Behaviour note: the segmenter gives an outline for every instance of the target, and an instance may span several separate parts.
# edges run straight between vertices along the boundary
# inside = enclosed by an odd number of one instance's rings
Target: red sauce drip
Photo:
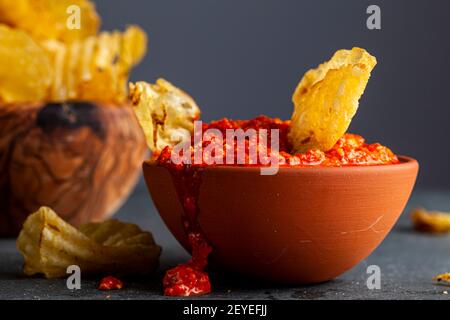
[[[193,151],[191,150],[192,164],[174,164],[171,160],[171,147],[166,147],[160,154],[156,155],[158,164],[167,168],[171,174],[178,196],[183,207],[182,222],[191,248],[192,258],[187,262],[167,271],[163,280],[164,294],[170,296],[186,296],[206,294],[212,290],[208,275],[205,270],[212,248],[200,226],[197,218],[199,214],[198,199],[203,169],[206,165],[204,157],[201,164],[195,164]],[[277,118],[273,119],[263,116],[250,120],[234,120],[224,119],[206,124],[202,127],[203,132],[212,128],[220,130],[225,138],[227,129],[256,129],[254,130],[266,129],[268,133],[268,141],[270,142],[270,129],[279,129],[279,149],[277,154],[280,166],[302,167],[313,166],[326,166],[330,167],[370,165],[394,164],[400,162],[395,154],[388,148],[378,143],[366,144],[362,136],[351,134],[345,134],[335,145],[331,150],[325,152],[318,150],[310,150],[302,154],[290,154],[291,146],[288,141],[287,137],[290,121],[283,121]],[[227,145],[224,138],[223,145],[223,150],[233,150],[237,153],[238,144],[235,140],[232,145]],[[249,164],[248,157],[248,143],[244,145],[247,157],[245,166],[261,166],[260,162]],[[211,142],[206,141],[202,145],[203,149]],[[224,163],[226,163],[226,153],[222,152]],[[269,146],[267,149],[269,154],[274,153]]]
[[[211,291],[211,286],[208,274],[204,271],[208,262],[208,256],[212,250],[198,222],[197,217],[199,213],[198,202],[198,196],[201,183],[202,168],[186,165],[175,165],[170,160],[170,153],[165,152],[161,154],[158,160],[160,165],[164,166],[169,169],[179,198],[183,207],[182,222],[191,248],[192,258],[187,262],[167,271],[163,280],[164,294],[168,296],[187,296],[207,294]]]
[[[112,276],[106,276],[108,277],[104,277],[100,282],[98,289],[101,290],[115,290],[122,289],[123,287],[123,282],[119,279]]]
[[[168,296],[187,296],[207,294],[211,292],[211,285],[208,274],[204,270],[207,265],[207,259],[212,249],[202,234],[198,233],[189,233],[189,242],[192,248],[192,257],[186,264],[181,264],[174,268],[167,271],[163,280],[164,294]]]

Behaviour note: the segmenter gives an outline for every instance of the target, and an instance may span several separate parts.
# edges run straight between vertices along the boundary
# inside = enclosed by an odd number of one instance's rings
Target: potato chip
[[[136,115],[139,122],[143,129],[149,148],[153,151],[160,151],[167,146],[173,146],[181,142],[190,141],[194,126],[194,121],[200,117],[200,110],[196,103],[188,94],[174,86],[164,79],[158,79],[155,84],[151,84],[144,82],[130,83],[130,97]]]
[[[79,41],[74,41],[69,44],[54,40],[47,40],[40,42],[51,58],[54,71],[50,99],[54,101],[79,100],[84,100],[102,102],[124,102],[127,96],[127,83],[130,69],[142,59],[146,51],[147,38],[145,32],[137,26],[131,26],[123,33],[117,31],[111,32],[102,32],[97,37],[92,36]]]
[[[433,278],[434,281],[449,283],[450,283],[450,273],[443,273],[445,274],[440,274],[434,277]]]
[[[293,95],[294,110],[291,121],[290,130],[288,137],[294,152],[305,152],[311,149],[319,149],[327,152],[341,138],[348,128],[352,119],[358,108],[358,101],[364,91],[372,70],[376,64],[376,59],[363,49],[354,47],[352,50],[340,50],[335,53],[330,61],[323,63],[316,69],[312,69],[307,72],[298,85]]]
[[[24,273],[27,275],[42,274],[49,278],[66,276],[66,268],[71,265],[78,265],[83,274],[103,274],[123,276],[132,275],[150,275],[157,269],[161,249],[154,241],[151,233],[143,231],[137,226],[113,220],[100,223],[93,223],[82,226],[78,230],[59,218],[57,214],[47,207],[41,207],[38,211],[30,215],[25,222],[22,230],[17,240],[17,247],[24,257]]]
[[[16,30],[4,25],[0,25],[0,102],[4,103],[21,102],[38,102],[44,100],[47,95],[51,81],[52,73],[50,62],[44,50],[38,46],[30,36],[20,30]]]
[[[65,42],[70,42],[90,36],[95,35],[98,31],[100,24],[100,19],[95,9],[95,5],[91,2],[87,0],[13,0],[0,0],[0,22],[24,30],[39,39],[53,39]]]
[[[437,211],[428,211],[422,208],[417,208],[412,211],[411,215],[411,219],[416,230],[425,232],[434,233],[443,233],[450,232],[450,213],[441,212]]]

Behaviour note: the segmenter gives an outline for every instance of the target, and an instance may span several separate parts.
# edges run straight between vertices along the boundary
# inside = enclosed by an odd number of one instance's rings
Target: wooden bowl
[[[0,236],[13,236],[17,234],[28,214],[36,210],[43,205],[50,206],[64,218],[75,226],[90,221],[100,221],[113,214],[126,198],[136,183],[140,172],[140,167],[146,153],[145,140],[132,110],[127,106],[116,106],[81,102],[64,104],[25,104],[0,106],[0,185]]]
[[[283,283],[298,284],[318,283],[337,277],[357,264],[374,250],[388,234],[402,212],[412,191],[418,171],[418,161],[407,157],[401,157],[401,163],[393,165],[348,167],[280,168],[278,174],[271,176],[261,176],[258,168],[221,166],[207,167],[203,173],[199,197],[199,223],[213,247],[212,259],[220,266],[232,271]],[[182,207],[179,201],[170,175],[166,168],[158,166],[148,161],[143,164],[145,180],[156,207],[171,232],[185,248],[189,248],[181,219]]]

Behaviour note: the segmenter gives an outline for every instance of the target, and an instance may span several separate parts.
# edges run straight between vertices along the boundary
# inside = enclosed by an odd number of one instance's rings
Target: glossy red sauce
[[[172,148],[166,147],[159,155],[155,155],[158,164],[167,168],[171,174],[178,196],[183,207],[182,221],[190,246],[192,257],[188,262],[167,271],[163,280],[164,294],[170,296],[186,296],[206,294],[212,290],[208,275],[205,270],[212,248],[200,226],[197,218],[199,214],[198,197],[203,169],[207,165],[204,158],[200,164],[194,164],[194,156],[191,148],[192,164],[174,164],[171,160]],[[227,129],[256,129],[268,129],[268,141],[270,141],[270,129],[279,129],[279,146],[278,151],[272,151],[269,145],[267,149],[269,154],[275,153],[279,161],[279,166],[300,167],[321,166],[334,167],[394,164],[399,162],[397,156],[388,148],[377,143],[367,144],[361,136],[352,134],[345,134],[335,145],[331,150],[325,152],[318,150],[313,150],[300,154],[290,154],[291,147],[287,138],[289,122],[261,116],[251,120],[234,120],[224,119],[207,124],[203,124],[203,132],[211,128],[220,130],[225,138]],[[223,145],[223,150],[232,150],[237,151],[238,146],[235,140],[232,145],[227,145],[224,138]],[[250,164],[248,160],[244,166],[261,166],[261,162]],[[211,142],[207,141],[202,144],[203,149]],[[221,155],[226,163],[225,159],[226,155],[224,151]],[[248,145],[246,145],[246,155],[248,155]]]
[[[123,288],[123,282],[119,279],[115,277],[111,276],[106,276],[108,277],[104,277],[100,282],[98,289],[101,290],[118,290]]]

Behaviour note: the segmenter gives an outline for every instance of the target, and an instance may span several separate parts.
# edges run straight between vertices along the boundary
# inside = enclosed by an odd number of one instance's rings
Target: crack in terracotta
[[[382,219],[384,215],[382,215],[376,219],[371,225],[366,228],[362,229],[349,231],[345,231],[341,232],[341,235],[343,235],[351,233],[365,232],[370,230],[374,232],[374,233],[378,233],[382,231],[380,230],[375,230],[374,228],[378,222]]]

